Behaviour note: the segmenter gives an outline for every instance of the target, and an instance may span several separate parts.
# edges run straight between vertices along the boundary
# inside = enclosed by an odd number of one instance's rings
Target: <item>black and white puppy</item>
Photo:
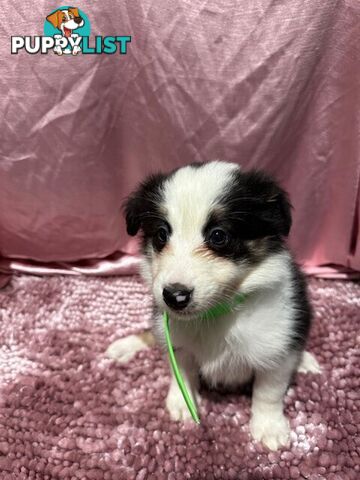
[[[197,402],[199,372],[210,386],[242,384],[254,378],[250,427],[253,437],[273,450],[288,442],[289,426],[283,411],[283,399],[291,378],[297,370],[318,372],[319,368],[316,361],[304,348],[311,321],[311,310],[307,296],[305,281],[284,242],[291,225],[290,203],[286,194],[268,175],[256,171],[244,172],[237,164],[215,161],[209,163],[186,166],[166,175],[155,175],[146,180],[128,200],[125,207],[128,234],[134,235],[142,231],[143,251],[142,276],[151,288],[158,313],[155,315],[153,332],[159,344],[165,344],[162,313],[165,309],[169,312],[172,340],[177,352],[177,359],[188,387]],[[139,350],[147,347],[151,342],[149,335],[133,335],[115,342],[108,350],[109,356],[126,362]],[[165,404],[173,420],[186,420],[189,414],[175,379],[173,377]],[[201,320],[199,316],[215,304],[231,300],[238,291],[246,294],[245,301],[232,312],[212,320]]]

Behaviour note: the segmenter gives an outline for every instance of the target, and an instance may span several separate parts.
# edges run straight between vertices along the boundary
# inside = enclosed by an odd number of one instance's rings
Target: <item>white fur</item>
[[[116,360],[120,363],[126,363],[132,359],[136,354],[138,352],[149,348],[148,344],[138,335],[129,335],[129,336],[119,339],[114,342],[110,345],[106,351],[106,355],[110,358]]]

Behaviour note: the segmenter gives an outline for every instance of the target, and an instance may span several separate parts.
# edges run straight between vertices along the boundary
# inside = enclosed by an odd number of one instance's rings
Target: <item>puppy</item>
[[[292,376],[297,370],[318,372],[319,368],[315,358],[303,351],[311,322],[311,312],[304,279],[283,241],[290,231],[291,219],[290,204],[286,193],[266,174],[255,171],[244,172],[237,164],[215,161],[209,163],[186,166],[170,173],[151,176],[128,199],[125,206],[127,229],[129,236],[142,232],[143,261],[141,271],[153,294],[156,311],[153,328],[154,336],[160,344],[165,345],[162,312],[166,309],[170,318],[170,331],[178,362],[188,388],[196,403],[198,399],[199,373],[210,386],[243,384],[254,378],[252,399],[250,429],[254,438],[273,450],[288,443],[289,425],[283,413],[283,399]],[[108,348],[108,355],[125,362],[138,351],[154,343],[148,333],[119,340]],[[165,404],[173,420],[187,420],[189,413],[173,376]],[[231,301],[237,293],[245,294],[245,300],[228,314],[202,319],[201,315],[214,305]]]
[[[56,28],[61,31],[61,35],[56,35],[53,37],[58,38],[62,36],[66,38],[71,37],[75,38],[79,36],[73,33],[74,30],[83,26],[84,22],[83,18],[80,16],[78,8],[70,7],[67,9],[59,9],[47,16],[47,20]],[[54,48],[54,51],[56,54],[61,55],[68,52],[68,50],[63,50],[60,45]],[[78,45],[73,46],[72,54],[74,55],[78,54],[82,50]]]

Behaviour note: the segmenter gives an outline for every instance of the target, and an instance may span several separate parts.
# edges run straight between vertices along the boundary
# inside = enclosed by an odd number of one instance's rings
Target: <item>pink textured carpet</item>
[[[204,392],[201,426],[172,423],[163,407],[169,379],[168,367],[158,348],[142,352],[125,367],[105,358],[104,351],[113,340],[147,326],[151,313],[151,301],[137,277],[109,278],[83,278],[61,277],[39,278],[26,276],[15,278],[11,285],[0,291],[1,336],[0,365],[1,376],[0,399],[0,479],[110,479],[119,480],[170,479],[232,479],[236,480],[289,479],[298,478],[340,480],[360,478],[359,456],[360,442],[359,368],[360,284],[311,279],[310,285],[316,316],[308,348],[316,355],[323,368],[323,375],[299,374],[286,399],[286,410],[293,428],[291,449],[271,454],[250,440],[248,424],[250,399],[241,392],[223,395],[213,392]]]

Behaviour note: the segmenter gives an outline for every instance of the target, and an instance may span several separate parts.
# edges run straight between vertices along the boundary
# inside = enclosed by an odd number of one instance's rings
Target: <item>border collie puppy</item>
[[[229,387],[253,380],[253,388],[250,429],[254,438],[273,450],[288,443],[289,425],[283,411],[283,399],[292,376],[297,370],[319,372],[317,361],[303,350],[311,322],[311,310],[308,300],[304,279],[283,241],[291,227],[290,205],[287,195],[269,176],[257,171],[243,171],[237,164],[214,161],[203,164],[193,164],[174,171],[167,175],[152,175],[128,199],[125,206],[127,229],[130,236],[142,232],[143,259],[141,273],[153,293],[156,311],[153,328],[154,336],[160,344],[165,344],[162,313],[166,309],[170,318],[170,331],[180,369],[194,401],[198,401],[199,375],[211,386],[224,385]],[[152,344],[151,335],[145,334],[117,340],[108,350],[108,355],[123,362],[128,360],[138,351]],[[165,404],[173,420],[186,420],[190,416],[176,381],[173,376]],[[218,303],[230,302],[238,292],[246,298],[229,313],[211,318],[202,318],[202,314]]]

